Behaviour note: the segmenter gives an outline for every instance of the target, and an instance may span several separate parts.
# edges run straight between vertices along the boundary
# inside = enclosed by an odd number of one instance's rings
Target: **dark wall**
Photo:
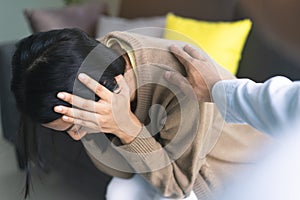
[[[249,77],[256,81],[263,81],[273,76],[280,75],[286,76],[293,80],[300,80],[300,60],[299,56],[300,52],[300,26],[297,25],[300,19],[300,1],[294,0],[240,0],[237,4],[235,18],[241,18],[245,17],[250,18],[253,22],[253,27],[246,44],[238,73],[238,77]]]

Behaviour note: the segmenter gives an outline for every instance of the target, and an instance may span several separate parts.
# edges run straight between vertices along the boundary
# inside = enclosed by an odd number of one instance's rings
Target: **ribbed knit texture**
[[[114,159],[121,155],[124,159],[134,170],[142,176],[161,192],[164,196],[172,198],[184,198],[193,189],[199,199],[207,199],[213,196],[213,193],[223,187],[228,177],[233,176],[240,166],[244,166],[253,161],[257,156],[253,155],[254,150],[258,150],[258,146],[262,145],[266,139],[262,134],[246,126],[225,124],[213,103],[201,103],[194,106],[192,101],[186,97],[182,97],[180,100],[175,98],[173,93],[161,86],[154,84],[147,84],[138,87],[137,94],[137,105],[135,114],[144,126],[139,136],[129,144],[123,145],[119,142],[114,141],[114,145],[108,146],[114,149],[114,151],[106,150],[108,152],[118,152],[117,157],[112,153],[109,157]],[[100,41],[104,44],[111,38],[125,42],[131,47],[136,61],[137,69],[137,80],[138,84],[149,83],[162,80],[164,71],[177,71],[185,76],[185,71],[183,67],[168,49],[171,44],[176,44],[182,47],[183,43],[154,38],[123,32],[112,32]],[[166,121],[159,133],[153,136],[151,132],[153,128],[152,124],[160,124],[164,118],[162,112],[158,111],[149,126],[149,110],[154,104],[158,104],[165,108],[167,115]],[[92,155],[91,158],[97,167],[102,170],[101,158],[96,155]],[[184,149],[178,142],[172,143],[178,135],[183,134],[182,143],[187,142],[188,145]],[[108,166],[104,171],[113,176],[119,176],[123,172],[115,173],[114,170],[109,171]],[[94,148],[91,141],[87,150]],[[180,103],[184,103],[183,106],[186,110],[181,110]],[[148,169],[151,171],[138,171],[141,169]],[[167,165],[160,165],[166,161]],[[181,116],[186,116],[182,120]],[[128,177],[128,174],[122,177]]]

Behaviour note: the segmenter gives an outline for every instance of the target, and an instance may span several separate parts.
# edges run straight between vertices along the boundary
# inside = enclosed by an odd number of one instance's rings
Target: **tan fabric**
[[[146,84],[137,89],[137,107],[135,113],[141,122],[145,125],[138,138],[128,145],[117,144],[111,145],[103,152],[113,152],[108,148],[113,148],[117,155],[110,154],[111,160],[120,156],[132,167],[134,173],[139,173],[162,193],[165,197],[182,198],[188,195],[193,188],[199,199],[211,198],[216,191],[221,189],[226,185],[226,181],[230,178],[240,169],[255,162],[257,155],[257,148],[271,139],[245,125],[231,125],[225,124],[220,114],[213,103],[200,103],[195,105],[195,101],[179,94],[174,94],[168,88],[158,84]],[[142,36],[124,32],[112,32],[100,41],[104,44],[112,38],[126,43],[131,47],[136,60],[139,83],[151,82],[158,83],[165,83],[163,74],[167,70],[176,70],[184,75],[183,67],[168,50],[169,45],[176,42],[161,39]],[[101,157],[92,152],[93,144],[87,149],[97,167],[102,171]],[[149,111],[152,105],[160,105],[165,109],[158,109],[149,116]],[[114,176],[120,176],[122,170],[117,173],[107,167],[104,172]],[[162,128],[156,135],[152,136],[156,126],[162,124]],[[149,168],[151,171],[142,171]],[[185,45],[177,42],[179,46]],[[166,166],[160,163],[168,163]]]

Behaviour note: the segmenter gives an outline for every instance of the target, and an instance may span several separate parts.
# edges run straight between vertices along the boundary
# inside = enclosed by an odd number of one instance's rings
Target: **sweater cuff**
[[[170,164],[171,161],[167,153],[163,148],[160,143],[156,141],[146,128],[144,125],[139,135],[130,144],[120,145],[116,145],[115,140],[114,143],[118,151],[127,161],[135,171],[135,173],[142,173],[154,171],[162,168]],[[159,158],[160,162],[157,162]]]
[[[149,132],[145,126],[143,126],[139,134],[131,143],[125,145],[119,146],[126,151],[132,152],[135,153],[139,153],[143,154],[152,152],[157,150],[161,148],[161,146],[153,137]]]

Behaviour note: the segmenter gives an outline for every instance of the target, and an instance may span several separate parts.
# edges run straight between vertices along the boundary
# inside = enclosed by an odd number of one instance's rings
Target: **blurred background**
[[[272,42],[280,41],[284,47],[293,50],[299,50],[300,42],[298,21],[300,17],[300,5],[299,1],[295,0],[239,0],[239,5],[241,5],[246,15],[251,17],[262,29]],[[0,38],[0,42],[4,42],[18,39],[31,33],[29,26],[27,24],[22,11],[26,8],[59,8],[73,1],[68,2],[68,0],[26,0],[22,1],[18,0],[0,0],[1,5],[0,10],[1,15],[0,20],[1,27]],[[119,14],[120,6],[122,0],[97,0],[100,2],[106,2],[109,6],[109,11],[111,15],[116,16]],[[232,4],[232,0],[228,0],[228,4]],[[238,0],[233,2],[237,5]],[[81,0],[73,0],[75,2]]]
[[[17,0],[0,0],[1,5],[0,10],[1,15],[0,20],[1,27],[0,38],[0,42],[5,42],[14,40],[19,39],[31,33],[30,27],[29,27],[23,14],[24,9],[28,8],[32,9],[43,8],[49,9],[50,8],[61,8],[67,4],[71,4],[72,2],[65,0],[23,0],[25,1]],[[100,2],[105,2],[110,5],[110,11],[112,15],[117,15],[120,0],[97,0]],[[79,0],[74,0],[75,3]]]

